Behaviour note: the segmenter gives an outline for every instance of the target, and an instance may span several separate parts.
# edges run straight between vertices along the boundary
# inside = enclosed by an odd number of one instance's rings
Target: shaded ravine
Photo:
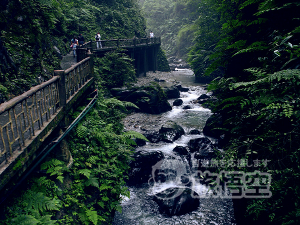
[[[152,168],[152,175],[148,182],[128,183],[128,188],[130,192],[130,198],[124,198],[122,202],[122,213],[116,212],[113,224],[115,225],[166,224],[235,224],[232,202],[230,198],[223,199],[214,197],[208,187],[200,183],[194,176],[197,172],[198,162],[194,157],[196,153],[190,153],[191,161],[190,165],[182,156],[173,153],[176,146],[187,147],[189,140],[204,137],[202,131],[206,121],[211,114],[210,110],[203,107],[199,104],[192,103],[202,94],[207,93],[204,85],[194,83],[194,77],[192,71],[188,70],[182,70],[169,73],[149,73],[146,78],[141,78],[140,82],[145,84],[150,81],[159,80],[162,86],[169,86],[179,82],[185,87],[190,89],[186,92],[181,92],[180,94],[183,104],[179,106],[173,106],[172,111],[157,115],[153,115],[142,113],[135,113],[130,115],[125,118],[124,122],[126,130],[134,130],[143,133],[147,130],[157,130],[169,120],[174,121],[184,129],[185,134],[178,139],[171,143],[160,142],[156,143],[148,143],[144,146],[138,147],[135,151],[154,152],[161,152],[164,156],[159,165],[157,164]],[[157,200],[162,190],[180,190],[183,188],[187,188],[200,197],[199,203],[192,211],[180,213],[177,215],[168,215],[164,213],[159,205],[161,201]],[[163,179],[155,177],[156,165],[158,165],[160,171],[170,171],[172,172],[163,174]],[[190,130],[197,130],[201,131],[199,134],[190,134]],[[167,204],[170,204],[172,200],[167,200]],[[170,102],[172,106],[174,99],[171,99]],[[175,211],[180,206],[176,206]],[[187,204],[182,206],[189,207]]]

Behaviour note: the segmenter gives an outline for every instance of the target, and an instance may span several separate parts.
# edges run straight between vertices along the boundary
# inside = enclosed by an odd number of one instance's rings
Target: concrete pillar
[[[147,70],[147,48],[144,48],[143,51],[143,68],[144,76],[146,76]]]

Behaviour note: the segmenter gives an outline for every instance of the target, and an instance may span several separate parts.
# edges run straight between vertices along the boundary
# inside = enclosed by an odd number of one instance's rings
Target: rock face
[[[128,89],[126,88],[115,88],[110,91],[112,95],[120,100],[124,101],[128,101],[133,103],[139,107],[140,111],[147,113],[154,114],[159,114],[168,111],[170,111],[172,108],[168,101],[167,97],[162,88],[158,85],[150,85],[152,86],[147,86],[139,88],[136,87]]]
[[[155,151],[151,152],[145,151],[139,151],[135,153],[134,153],[133,157],[134,159],[130,164],[129,179],[129,183],[137,184],[140,183],[148,182],[148,181],[151,176],[152,170],[152,166],[154,165],[161,160],[164,159],[164,154],[160,151]]]
[[[172,121],[168,121],[160,128],[159,133],[161,137],[161,140],[166,142],[171,143],[178,139],[179,138],[183,135],[185,134],[184,129],[176,123]]]
[[[199,207],[199,203],[200,203],[198,194],[189,188],[181,188],[175,187],[173,188],[169,188],[159,193],[157,193],[154,197],[154,201],[159,205],[159,209],[162,214],[165,214],[169,216],[178,215],[182,215],[191,212],[195,210]]]

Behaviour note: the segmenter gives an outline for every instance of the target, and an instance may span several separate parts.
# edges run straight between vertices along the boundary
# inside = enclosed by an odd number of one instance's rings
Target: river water
[[[162,142],[156,143],[147,143],[145,146],[139,147],[135,150],[154,151],[160,151],[164,154],[165,158],[160,166],[162,168],[168,168],[176,171],[176,177],[171,179],[167,179],[163,182],[154,182],[150,179],[148,183],[132,186],[128,186],[130,193],[130,198],[124,198],[122,202],[122,213],[116,212],[113,224],[118,225],[170,225],[176,224],[184,225],[201,224],[205,225],[228,224],[235,224],[232,202],[230,198],[215,198],[207,186],[201,184],[192,177],[195,171],[197,161],[192,157],[192,165],[190,165],[172,151],[177,146],[187,146],[188,140],[203,137],[202,130],[206,121],[211,114],[210,110],[201,106],[200,104],[193,104],[192,101],[197,99],[202,94],[207,93],[204,85],[194,82],[194,76],[192,71],[188,70],[181,70],[172,73],[172,78],[181,83],[183,87],[189,87],[189,92],[180,92],[180,97],[183,101],[183,105],[179,106],[173,106],[173,110],[159,115],[155,115],[143,114],[142,116],[144,121],[152,121],[153,126],[161,126],[165,121],[172,120],[185,129],[185,135],[172,143],[166,143]],[[159,212],[159,205],[152,199],[157,193],[168,188],[181,187],[186,186],[181,180],[176,178],[183,176],[188,176],[188,180],[192,183],[189,187],[200,196],[200,202],[199,207],[195,210],[186,214],[177,216],[167,216]],[[201,131],[201,133],[196,135],[190,135],[189,132],[194,129]],[[133,120],[133,127],[141,127],[144,125],[135,125]],[[191,109],[182,109],[187,105]],[[172,106],[174,99],[169,101]],[[168,86],[168,82],[162,84]]]

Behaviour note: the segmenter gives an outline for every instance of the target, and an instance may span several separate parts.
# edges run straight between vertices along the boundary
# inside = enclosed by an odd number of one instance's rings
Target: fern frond
[[[124,133],[123,132],[124,137],[130,139],[139,139],[144,140],[148,142],[150,141],[142,134],[138,132],[134,131],[128,131]]]
[[[259,41],[261,42],[255,42],[251,44],[251,45],[246,48],[239,51],[234,54],[233,56],[235,56],[239,54],[251,52],[255,51],[264,50],[269,48],[264,41]]]
[[[40,221],[36,218],[34,216],[30,215],[26,214],[28,215],[21,214],[23,215],[20,215],[12,219],[11,218],[10,224],[13,225],[35,225],[40,223]]]
[[[99,161],[99,157],[95,155],[91,155],[93,156],[90,156],[87,160],[88,163],[95,164]]]
[[[251,86],[253,85],[265,83],[270,83],[274,81],[288,80],[295,79],[300,79],[300,70],[296,69],[287,69],[289,70],[284,70],[276,72],[272,74],[269,74],[267,77],[253,81],[245,82],[241,82],[232,84],[231,87],[234,89],[241,87]]]
[[[64,164],[63,162],[57,159],[53,158],[51,160],[47,161],[41,165],[41,170],[47,170],[54,167],[60,166]]]
[[[78,171],[78,173],[83,175],[89,179],[92,171],[88,169],[82,169]]]
[[[99,188],[99,182],[98,178],[94,177],[95,176],[90,176],[90,177],[85,183],[84,182],[85,186],[93,186]]]
[[[24,200],[28,203],[25,209],[28,211],[34,210],[37,211],[44,212],[47,210],[54,211],[58,211],[61,206],[60,201],[59,199],[55,199],[55,198],[52,199],[44,195],[43,193],[39,192],[28,191],[24,196]]]
[[[77,127],[76,132],[76,133],[79,138],[83,138],[87,136],[88,128],[81,124]]]
[[[89,209],[87,209],[86,212],[86,214],[89,220],[90,221],[95,225],[99,224],[98,223],[98,218],[97,211],[93,210],[93,208]]]

